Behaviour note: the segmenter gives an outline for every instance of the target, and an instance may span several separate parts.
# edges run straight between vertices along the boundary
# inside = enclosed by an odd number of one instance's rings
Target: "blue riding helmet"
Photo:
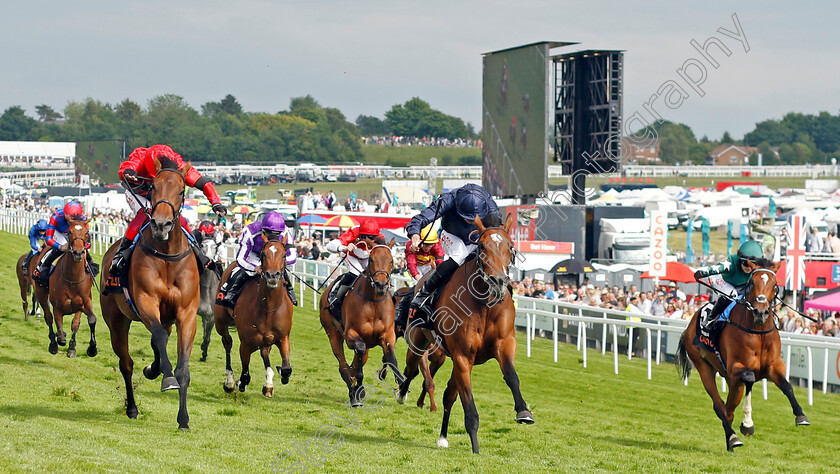
[[[476,216],[483,219],[488,214],[489,208],[486,195],[476,188],[461,188],[456,192],[455,201],[455,205],[458,215],[463,219],[472,222]]]
[[[35,225],[36,230],[45,232],[48,228],[48,222],[44,219],[39,219]]]

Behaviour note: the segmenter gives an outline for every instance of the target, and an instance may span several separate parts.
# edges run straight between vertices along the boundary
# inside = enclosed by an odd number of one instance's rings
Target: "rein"
[[[86,281],[89,277],[92,278],[92,272],[90,272],[90,275],[86,274],[87,275],[80,280],[76,281],[71,281],[64,277],[62,273],[62,280],[69,285],[75,285]],[[86,246],[89,241],[89,233],[87,239],[77,236],[70,240],[68,244],[71,244],[77,240],[81,240]],[[86,270],[90,271],[87,262],[87,248],[85,250],[82,262],[84,262],[85,268]],[[70,252],[69,248],[67,252]]]
[[[192,252],[189,246],[184,252],[176,254],[170,254],[159,251],[151,247],[143,242],[142,233],[141,238],[138,242],[138,245],[149,254],[159,259],[172,262],[176,262],[182,260]],[[144,206],[138,198],[138,202],[143,206],[143,210],[147,215],[150,220],[153,213],[157,206],[161,204],[165,204],[169,206],[173,213],[173,223],[174,221],[173,231],[180,231],[180,222],[175,222],[180,219],[181,212],[180,208],[176,210],[174,205],[170,201],[163,199],[152,204],[151,208]],[[165,172],[172,172],[176,173],[186,182],[184,174],[180,171],[176,169],[166,168],[162,168],[157,173],[158,176]],[[129,184],[129,190],[136,198],[138,197]],[[180,194],[182,201],[186,191],[183,188]],[[140,178],[148,181],[148,178]],[[152,184],[152,190],[154,190],[154,184]]]
[[[511,280],[507,273],[510,266],[515,260],[516,250],[511,247],[511,261],[505,269],[505,278],[498,284],[491,283],[491,277],[486,271],[482,262],[482,257],[487,254],[486,248],[483,244],[479,243],[484,234],[493,229],[500,229],[500,227],[491,227],[484,230],[478,237],[475,242],[478,247],[478,254],[476,257],[476,270],[480,277],[488,286],[490,295],[484,305],[491,308],[500,303],[504,300],[506,290]]]

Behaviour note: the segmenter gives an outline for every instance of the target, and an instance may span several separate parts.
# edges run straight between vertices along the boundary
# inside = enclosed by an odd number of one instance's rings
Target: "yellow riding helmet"
[[[439,242],[437,231],[432,228],[432,225],[428,225],[421,230],[420,235],[421,241],[422,243],[433,244]]]

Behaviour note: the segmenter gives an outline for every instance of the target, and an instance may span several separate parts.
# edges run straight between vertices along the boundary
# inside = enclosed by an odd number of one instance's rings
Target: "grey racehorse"
[[[210,267],[201,273],[200,280],[200,300],[198,312],[202,319],[202,325],[204,333],[201,348],[201,354],[200,361],[204,362],[207,358],[207,353],[210,342],[211,333],[214,326],[214,315],[213,308],[219,284],[220,278],[216,271],[217,261],[216,263],[217,243],[211,239],[206,239],[201,242],[201,248],[204,254],[214,260]]]

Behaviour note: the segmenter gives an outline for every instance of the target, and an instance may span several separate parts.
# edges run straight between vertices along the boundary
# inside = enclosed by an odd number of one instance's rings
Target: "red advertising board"
[[[536,241],[526,240],[517,242],[517,250],[521,252],[539,253],[574,254],[574,242]]]

